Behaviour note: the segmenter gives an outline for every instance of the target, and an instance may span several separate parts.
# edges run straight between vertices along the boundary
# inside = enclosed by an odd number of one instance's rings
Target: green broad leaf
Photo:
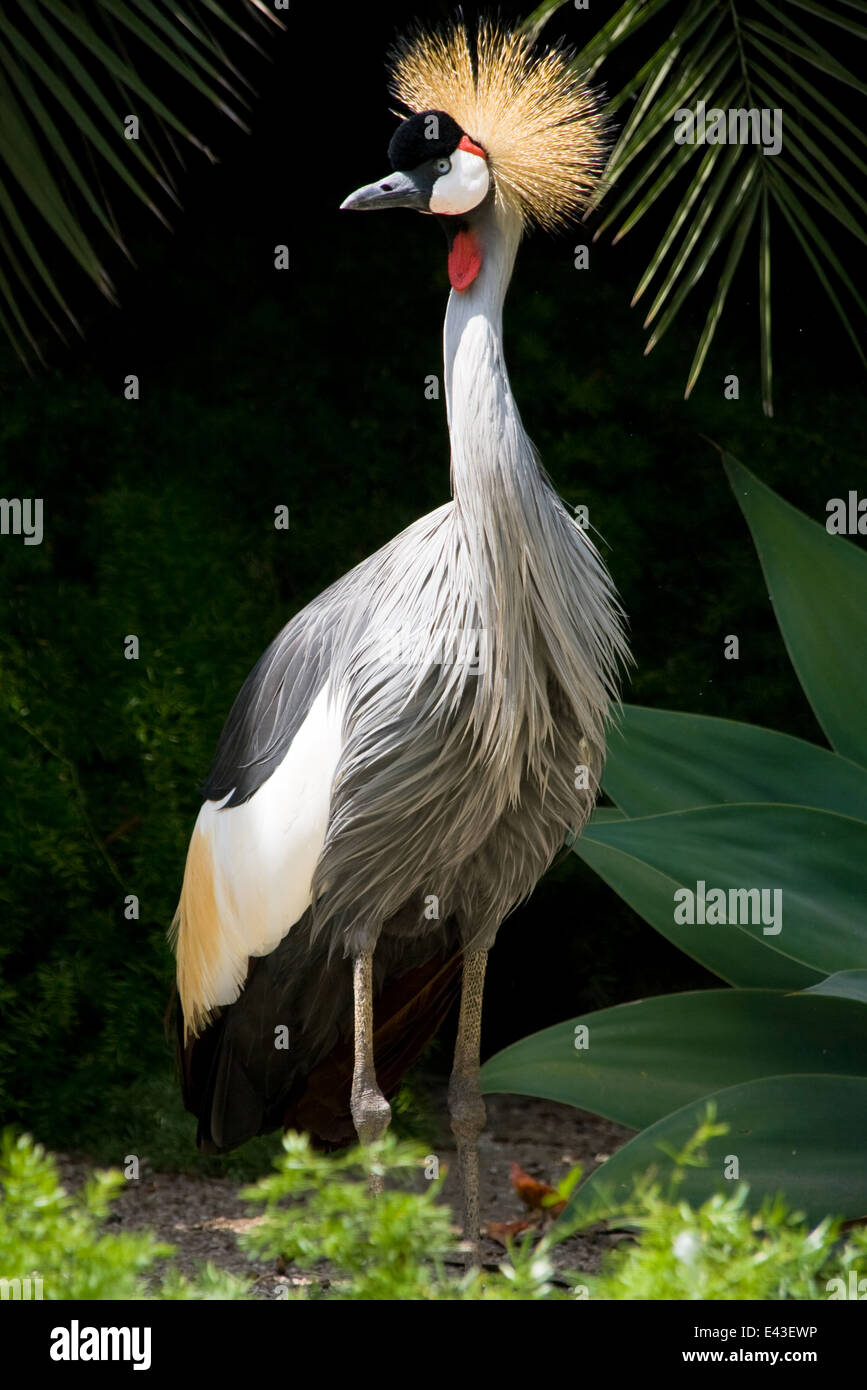
[[[833,534],[782,499],[731,455],[722,457],[729,481],[749,525],[759,556],[778,623],[796,673],[821,727],[836,751],[862,766],[867,766],[867,719],[864,712],[867,687],[867,555],[843,536]]]
[[[867,890],[867,822],[796,805],[738,804],[706,807],[587,827],[573,849],[592,864],[591,846],[605,846],[676,883],[679,889],[692,892],[694,923],[674,919],[686,917],[690,901],[682,891],[668,901],[668,923],[661,928],[670,939],[673,926],[694,945],[690,953],[700,959],[709,950],[729,964],[723,978],[737,979],[738,984],[767,985],[773,982],[746,978],[740,956],[747,940],[776,956],[825,975],[840,970],[867,967],[867,920],[863,911]],[[760,900],[732,897],[729,891],[765,890],[763,914],[772,921],[758,920]],[[706,902],[713,889],[723,891],[725,903]],[[635,887],[635,867],[629,866],[624,885]],[[648,902],[659,919],[663,902]],[[730,913],[750,921],[729,922]],[[703,898],[708,908],[704,914],[699,910]]]
[[[867,970],[849,970],[837,972],[819,983],[808,988],[805,993],[817,995],[825,995],[855,1000],[867,1005]]]
[[[628,1202],[635,1181],[652,1166],[663,1191],[698,1206],[716,1191],[732,1193],[734,1180],[725,1176],[737,1159],[737,1177],[749,1187],[749,1206],[758,1206],[762,1199],[782,1193],[791,1207],[802,1212],[811,1223],[831,1214],[850,1220],[867,1215],[867,1077],[807,1073],[763,1078],[727,1088],[673,1112],[631,1140],[576,1190],[559,1221],[568,1224],[572,1218],[600,1211],[605,1205]],[[670,1154],[682,1151],[705,1117],[708,1100],[714,1103],[717,1123],[729,1125],[729,1131],[706,1144],[707,1166],[676,1167]],[[676,1171],[682,1179],[672,1186]]]
[[[799,990],[819,982],[823,973],[791,959],[770,947],[770,938],[757,939],[735,929],[710,929],[676,923],[673,914],[674,894],[682,886],[677,879],[654,868],[631,853],[628,847],[616,847],[603,842],[596,830],[606,829],[610,822],[597,825],[595,816],[572,847],[585,863],[617,893],[634,911],[683,952],[728,983],[739,987]]]
[[[820,993],[826,981],[798,995],[766,990],[707,990],[655,997],[586,1014],[531,1035],[497,1053],[481,1069],[482,1090],[486,1094],[502,1092],[540,1097],[592,1111],[633,1129],[641,1129],[702,1096],[763,1077],[806,1072],[867,1076],[867,971],[845,973],[858,977],[865,992],[861,1003],[853,996],[842,998]]]
[[[625,705],[619,723],[611,733],[604,775],[604,791],[627,816],[637,817],[716,804],[747,802],[779,803],[812,807],[867,820],[867,771],[836,753],[791,736],[746,723],[714,717]]]
[[[612,806],[595,806],[590,823],[591,824],[603,824],[615,820],[621,820],[625,818],[624,814],[619,808]]]

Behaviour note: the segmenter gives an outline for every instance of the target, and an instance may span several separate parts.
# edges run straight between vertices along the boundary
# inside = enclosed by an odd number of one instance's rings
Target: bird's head
[[[478,274],[482,258],[481,247],[465,219],[494,195],[485,150],[471,138],[447,112],[432,110],[413,114],[399,126],[389,144],[388,154],[392,172],[380,181],[361,187],[342,203],[342,209],[370,210],[391,207],[412,208],[442,217],[449,245],[449,275],[452,286],[459,291],[465,290]]]
[[[449,242],[449,274],[454,289],[464,291],[480,270],[485,247],[473,229],[485,212],[552,229],[569,223],[581,211],[600,176],[605,150],[596,100],[572,70],[568,53],[556,47],[538,51],[526,35],[509,32],[483,20],[472,35],[462,22],[442,31],[415,30],[392,53],[392,88],[408,112],[389,143],[390,175],[357,190],[344,201],[342,209],[373,210],[400,206],[440,216]]]

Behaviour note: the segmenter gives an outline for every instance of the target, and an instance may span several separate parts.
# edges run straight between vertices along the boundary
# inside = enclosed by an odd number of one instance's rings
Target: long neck
[[[465,292],[450,292],[444,331],[445,373],[457,539],[465,561],[465,574],[480,622],[488,632],[496,657],[491,674],[495,734],[501,753],[523,744],[528,759],[553,732],[547,685],[548,672],[556,677],[587,736],[599,738],[609,695],[614,688],[617,655],[625,648],[610,582],[589,538],[580,533],[540,468],[512,395],[502,351],[502,308],[520,238],[519,219],[489,203],[472,224],[483,254],[480,273]]]
[[[505,516],[510,541],[515,527],[520,529],[529,502],[532,517],[534,494],[544,486],[531,444],[525,432],[510,387],[502,346],[502,310],[520,238],[520,223],[516,217],[488,203],[475,221],[472,229],[482,249],[482,266],[476,279],[465,292],[451,291],[444,328],[445,383],[451,446],[452,489],[459,518],[470,542],[483,536],[495,543],[497,528],[491,526],[492,518]]]
[[[516,790],[522,751],[539,745],[550,731],[543,664],[532,659],[536,625],[527,579],[528,557],[544,549],[543,512],[555,502],[539,470],[510,388],[502,347],[502,311],[520,237],[519,220],[489,205],[473,220],[472,229],[482,252],[481,270],[466,291],[450,293],[444,328],[445,373],[455,523],[463,580],[494,659],[487,676],[487,732],[494,755],[509,765]]]

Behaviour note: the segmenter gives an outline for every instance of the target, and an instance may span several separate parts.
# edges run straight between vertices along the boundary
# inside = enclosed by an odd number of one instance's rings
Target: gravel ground
[[[278,1269],[276,1262],[251,1261],[237,1246],[236,1237],[257,1222],[238,1194],[239,1185],[232,1179],[147,1171],[146,1165],[139,1181],[126,1183],[113,1208],[112,1220],[117,1229],[148,1228],[176,1249],[176,1264],[182,1273],[193,1277],[199,1264],[209,1261],[221,1269],[253,1280],[251,1294],[264,1299],[281,1297],[281,1284],[307,1282],[302,1276]],[[588,1175],[630,1137],[631,1132],[601,1118],[554,1102],[522,1097],[498,1095],[486,1097],[488,1123],[480,1144],[481,1204],[482,1223],[518,1221],[528,1214],[510,1180],[511,1165],[516,1163],[533,1178],[556,1185],[577,1162]],[[597,1270],[603,1253],[622,1237],[599,1229],[576,1236],[556,1248],[555,1263],[559,1270]],[[456,1157],[446,1123],[445,1089],[430,1096],[432,1113],[444,1119],[438,1142],[430,1147],[447,1169],[442,1199],[451,1203],[458,1219],[459,1203]],[[85,1161],[57,1154],[65,1185],[71,1190],[78,1186],[92,1167]],[[486,1236],[483,1242],[482,1261],[495,1267],[504,1257],[503,1245]]]

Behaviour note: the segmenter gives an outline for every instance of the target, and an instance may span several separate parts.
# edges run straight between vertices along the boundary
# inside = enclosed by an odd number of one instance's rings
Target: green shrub
[[[241,1237],[242,1247],[260,1257],[281,1257],[313,1273],[310,1283],[288,1290],[290,1299],[326,1298],[340,1300],[439,1300],[547,1299],[567,1296],[549,1282],[553,1271],[545,1250],[533,1250],[528,1242],[509,1255],[496,1274],[460,1273],[462,1255],[448,1208],[437,1201],[443,1179],[432,1178],[421,1192],[412,1190],[427,1159],[421,1146],[388,1135],[365,1151],[355,1148],[333,1156],[314,1153],[305,1135],[286,1133],[275,1173],[242,1192],[247,1200],[264,1206],[264,1220]],[[388,1181],[385,1190],[374,1197],[369,1193],[370,1172],[380,1174]],[[316,1265],[325,1260],[332,1270],[316,1273]]]
[[[532,1232],[508,1248],[495,1271],[463,1271],[461,1246],[448,1209],[439,1202],[441,1178],[422,1182],[428,1157],[419,1146],[389,1136],[367,1151],[353,1150],[327,1156],[313,1152],[305,1135],[287,1134],[273,1173],[242,1194],[264,1214],[239,1240],[251,1257],[288,1260],[301,1278],[282,1287],[288,1300],[387,1301],[569,1301],[591,1299],[817,1299],[852,1296],[867,1264],[867,1232],[860,1228],[842,1239],[839,1222],[829,1217],[812,1228],[780,1198],[766,1200],[757,1213],[748,1212],[744,1184],[694,1207],[680,1195],[690,1169],[707,1162],[706,1147],[724,1128],[708,1118],[674,1159],[674,1175],[664,1192],[655,1172],[640,1175],[625,1201],[609,1201],[601,1191],[595,1208],[569,1220],[562,1218],[540,1236]],[[165,1264],[174,1251],[147,1232],[106,1231],[102,1226],[123,1179],[119,1173],[96,1173],[78,1196],[68,1196],[60,1186],[54,1163],[30,1138],[6,1131],[0,1145],[0,1278],[31,1280],[32,1296],[48,1299],[179,1300],[234,1300],[251,1296],[246,1283],[208,1264],[190,1281]],[[558,1243],[601,1219],[630,1231],[623,1244],[606,1255],[601,1273],[557,1272],[553,1257]],[[383,1176],[386,1190],[373,1197],[368,1189],[371,1170]],[[571,1173],[561,1187],[564,1197],[577,1175]]]
[[[461,1273],[456,1267],[460,1252],[448,1211],[438,1204],[440,1177],[415,1192],[426,1158],[419,1147],[387,1137],[365,1154],[357,1149],[332,1157],[313,1153],[305,1136],[287,1133],[276,1173],[243,1192],[247,1200],[264,1205],[264,1220],[241,1237],[241,1246],[260,1257],[283,1257],[308,1275],[308,1281],[286,1290],[289,1299],[487,1301],[505,1299],[552,1301],[594,1299],[828,1299],[828,1280],[842,1278],[846,1287],[849,1269],[867,1264],[867,1232],[859,1229],[843,1244],[839,1222],[829,1217],[812,1227],[780,1197],[765,1200],[757,1213],[747,1210],[747,1185],[737,1184],[729,1195],[715,1194],[696,1208],[678,1194],[691,1171],[707,1164],[708,1143],[724,1135],[728,1127],[715,1123],[711,1112],[680,1151],[672,1154],[673,1172],[665,1193],[653,1169],[637,1177],[626,1200],[608,1200],[602,1188],[595,1206],[557,1222],[538,1239],[534,1232],[511,1244],[497,1271]],[[600,1275],[555,1273],[552,1255],[558,1243],[601,1220],[633,1230],[628,1242],[606,1255]],[[369,1172],[382,1173],[389,1187],[378,1197],[368,1195]],[[565,1179],[560,1195],[567,1196],[577,1174]]]
[[[708,1120],[675,1158],[675,1169],[667,1197],[654,1173],[638,1177],[628,1201],[606,1209],[607,1219],[635,1229],[636,1238],[607,1254],[601,1275],[586,1279],[589,1297],[611,1300],[817,1300],[829,1298],[829,1280],[840,1277],[848,1289],[847,1273],[857,1262],[867,1268],[867,1232],[859,1228],[842,1244],[839,1221],[827,1217],[812,1228],[778,1196],[765,1199],[756,1212],[748,1208],[749,1187],[739,1183],[730,1194],[715,1193],[696,1208],[676,1194],[690,1168],[706,1159],[706,1143],[728,1129]]]
[[[148,1232],[106,1231],[102,1228],[112,1200],[125,1181],[119,1172],[95,1172],[80,1194],[71,1196],[61,1187],[53,1160],[28,1135],[17,1135],[7,1128],[0,1141],[0,1277],[10,1280],[31,1279],[32,1296],[47,1300],[236,1299],[246,1295],[243,1282],[209,1265],[191,1283],[172,1270],[158,1280],[154,1267],[172,1255],[173,1247],[159,1242]]]

